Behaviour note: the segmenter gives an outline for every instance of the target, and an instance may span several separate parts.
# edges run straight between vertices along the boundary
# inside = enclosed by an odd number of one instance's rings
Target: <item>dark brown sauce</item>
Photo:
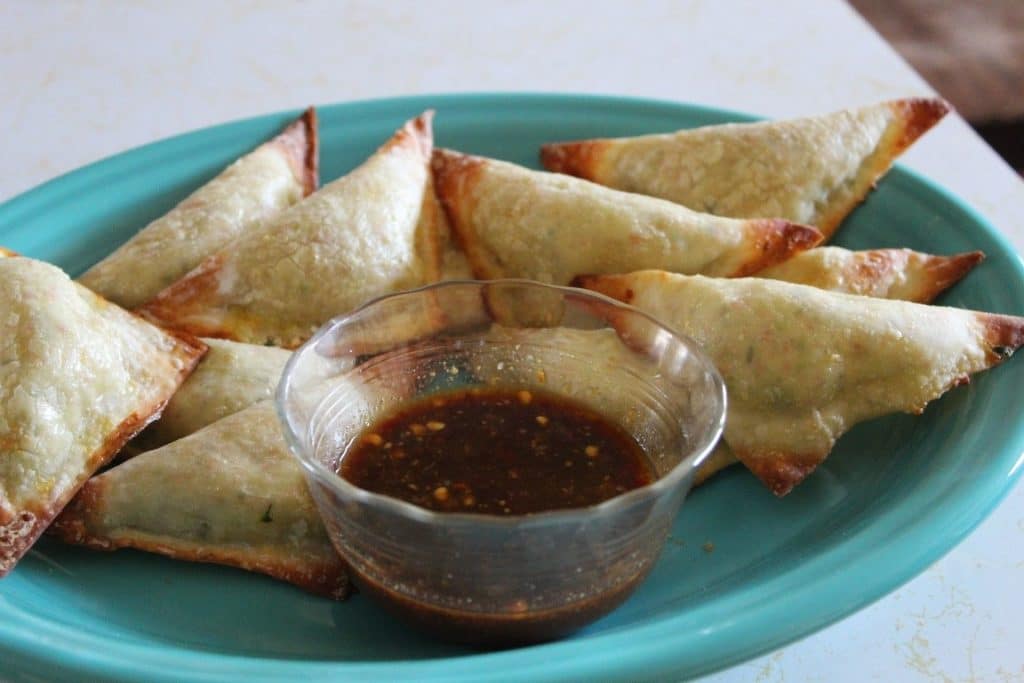
[[[522,645],[553,640],[570,634],[609,612],[624,602],[648,573],[649,568],[630,577],[622,583],[589,598],[550,610],[491,614],[448,609],[414,600],[357,572],[352,577],[360,590],[373,598],[389,612],[410,625],[424,632],[451,642],[488,647]]]
[[[593,505],[653,481],[650,464],[640,445],[621,427],[576,401],[534,390],[472,389],[437,395],[406,406],[383,419],[364,432],[342,459],[338,474],[360,488],[400,499],[434,511],[512,516]]]
[[[556,395],[532,390],[477,388],[436,395],[404,407],[374,424],[358,438],[343,456],[338,474],[363,489],[397,498],[434,511],[509,516],[593,505],[653,481],[653,470],[642,448],[623,428],[580,403]],[[558,608],[531,611],[525,598],[491,613],[446,608],[412,597],[352,567],[352,579],[360,589],[402,619],[432,635],[457,642],[491,646],[521,644],[549,640],[572,632],[621,604],[648,572],[651,565],[630,560],[609,565],[600,588],[574,584],[571,590],[577,595]],[[590,562],[606,562],[605,558],[595,555]],[[525,597],[538,587],[523,588]]]

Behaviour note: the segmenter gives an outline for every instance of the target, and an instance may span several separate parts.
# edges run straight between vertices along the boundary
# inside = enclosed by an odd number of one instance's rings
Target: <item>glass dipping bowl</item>
[[[451,281],[377,299],[352,313],[330,321],[293,355],[283,374],[276,398],[287,441],[301,463],[329,534],[357,586],[398,616],[440,638],[477,644],[508,645],[561,637],[610,611],[631,593],[655,563],[696,470],[720,438],[725,414],[725,388],[717,371],[697,346],[640,311],[593,292],[518,280],[481,282]],[[593,506],[510,517],[432,511],[356,487],[336,474],[341,460],[357,437],[379,418],[425,396],[477,386],[545,391],[584,403],[627,430],[645,450],[657,480]]]

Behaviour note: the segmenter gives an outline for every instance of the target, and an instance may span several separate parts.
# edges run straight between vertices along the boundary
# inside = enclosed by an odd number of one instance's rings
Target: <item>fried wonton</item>
[[[706,482],[714,475],[730,466],[739,463],[739,461],[728,446],[724,442],[720,441],[712,452],[704,461],[698,469],[695,475],[693,485],[698,486]]]
[[[180,203],[168,213],[149,224],[111,254],[88,270],[78,281],[108,299],[127,308],[137,308],[183,276],[236,237],[254,228],[316,190],[318,167],[317,125],[315,112],[311,107],[280,134],[239,159]]]
[[[474,274],[467,258],[453,231],[445,219],[443,230],[441,234],[441,281],[456,280],[470,280],[474,278]]]
[[[937,296],[963,279],[968,272],[986,257],[982,252],[970,252],[948,256],[939,256],[903,249],[875,249],[867,251],[852,251],[838,247],[815,247],[780,264],[763,270],[757,274],[758,278],[765,278],[814,287],[824,290],[921,303],[930,303]],[[694,484],[704,483],[713,475],[738,461],[726,444],[720,443],[718,448],[698,471]]]
[[[144,453],[88,481],[81,491],[50,528],[64,541],[103,550],[134,548],[185,560],[223,564],[263,573],[321,595],[337,598],[346,596],[348,585],[343,563],[332,546],[308,488],[301,467],[286,446],[272,401],[264,401],[220,420],[195,433],[156,450]]]
[[[856,423],[893,412],[921,413],[928,402],[970,379],[970,375],[1000,363],[1024,342],[1024,318],[830,292],[811,287],[758,278],[728,280],[646,271],[623,275],[582,277],[579,284],[635,305],[697,341],[715,362],[728,388],[729,400],[724,439],[737,457],[777,495],[784,495],[826,458],[836,440]]]
[[[260,229],[247,232],[159,295],[140,310],[146,316],[198,335],[295,348],[331,317],[350,311],[370,298],[436,281],[440,275],[440,208],[431,192],[429,164],[432,147],[431,111],[407,123],[365,163],[264,224]]]
[[[30,258],[0,258],[0,576],[6,575],[88,477],[111,458],[120,447],[160,413],[161,409],[203,354],[205,347],[197,340],[170,334],[106,301],[70,280],[60,269]]]
[[[292,353],[284,349],[207,338],[202,340],[210,349],[191,375],[167,404],[160,418],[146,429],[132,444],[145,450],[151,450],[191,434],[214,422],[256,403],[272,398],[285,365]]]
[[[470,280],[474,278],[472,270],[457,236],[453,230],[438,199],[432,173],[430,173],[428,195],[430,203],[430,210],[435,212],[438,238],[439,267],[440,265],[438,281],[459,280]]]
[[[854,251],[828,246],[808,250],[779,265],[760,272],[756,276],[812,286],[825,290],[923,303],[929,303],[938,295],[961,279],[984,258],[983,252],[971,252],[946,256],[932,255],[905,249],[890,249]],[[724,468],[738,461],[727,445],[721,444],[699,469],[695,482],[699,485]]]
[[[942,99],[908,98],[812,117],[780,121],[716,125],[669,133],[628,138],[588,140],[544,145],[540,160],[547,169],[582,177],[613,188],[663,198],[699,211],[739,218],[778,217],[818,227],[827,239],[833,234],[847,214],[862,201],[878,179],[888,170],[897,156],[937,122],[951,109]]]
[[[779,265],[760,271],[756,276],[812,286],[822,289],[881,298],[896,299],[921,303],[929,303],[942,292],[963,278],[970,270],[984,259],[984,253],[977,251],[945,256],[928,254],[905,249],[885,249],[852,251],[838,247],[827,246],[815,248],[802,253]]]
[[[531,170],[510,163],[438,149],[433,162],[437,192],[476,277],[483,279],[518,277],[565,285],[580,273],[615,273],[647,268],[722,276],[740,276],[754,273],[817,244],[822,237],[816,229],[776,219],[738,220],[698,213],[670,202],[614,190],[568,176]]]

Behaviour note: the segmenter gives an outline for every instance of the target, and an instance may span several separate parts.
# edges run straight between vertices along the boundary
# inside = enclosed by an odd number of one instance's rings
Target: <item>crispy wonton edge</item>
[[[167,402],[180,385],[191,373],[207,350],[205,344],[190,335],[162,329],[164,333],[177,341],[174,352],[185,362],[166,395],[152,404],[143,406],[124,419],[89,457],[74,483],[61,497],[42,508],[18,510],[13,519],[0,525],[0,539],[14,538],[14,542],[4,547],[0,560],[0,578],[9,573],[55,518],[71,500],[94,472],[112,459],[125,444],[149,424],[158,418]],[[110,306],[115,305],[102,300]]]
[[[826,459],[831,451],[831,446],[823,452],[799,453],[765,450],[737,449],[730,444],[733,453],[741,461],[777,496],[782,497],[788,493]],[[1024,317],[975,311],[971,310],[980,328],[981,341],[986,345],[986,369],[990,369],[1012,356],[1015,350],[1024,344]],[[625,303],[632,303],[635,298],[635,291],[618,276],[588,275],[575,278],[573,285],[595,291]],[[937,395],[936,399],[954,387],[969,383],[970,375],[963,375],[952,379],[947,387]],[[923,412],[925,405],[920,405],[916,412]]]
[[[131,530],[131,537],[105,538],[93,536],[88,530],[85,519],[100,506],[101,496],[105,483],[99,479],[85,487],[69,506],[65,514],[57,518],[49,531],[64,542],[103,551],[113,551],[126,548],[147,551],[180,560],[224,565],[262,574],[293,584],[311,593],[340,600],[349,594],[349,584],[344,564],[339,555],[335,563],[318,561],[307,567],[302,567],[296,562],[275,561],[271,559],[255,560],[245,557],[245,550],[234,552],[230,549],[206,548],[199,543],[167,538]]]
[[[439,148],[434,150],[431,164],[438,197],[458,242],[466,256],[475,277],[482,279],[497,279],[508,276],[478,236],[469,217],[475,210],[474,188],[490,159],[453,150]],[[709,269],[723,269],[721,262],[732,262],[742,259],[741,263],[734,263],[723,271],[706,273],[728,277],[739,277],[752,274],[783,261],[820,243],[824,237],[816,228],[781,219],[743,219],[750,244],[742,253],[727,255],[707,265]]]
[[[895,118],[886,129],[877,147],[864,160],[850,184],[849,198],[821,217],[816,226],[828,240],[834,234],[845,217],[864,199],[901,153],[943,118],[952,108],[944,99],[915,97],[899,99],[882,103],[890,108]],[[589,140],[549,143],[542,146],[540,152],[541,163],[546,169],[594,181],[602,175],[600,167],[606,151],[616,140],[612,138],[597,138]],[[832,191],[840,191],[841,185]]]
[[[190,272],[163,290],[148,302],[135,310],[144,318],[162,326],[184,331],[197,337],[210,337],[252,343],[238,334],[237,329],[246,327],[249,323],[241,314],[235,314],[234,324],[217,323],[181,322],[179,314],[195,309],[202,310],[202,294],[217,291],[226,251],[222,250],[209,256]],[[433,141],[432,124],[433,110],[428,110],[403,124],[369,159],[400,146],[411,147],[422,153],[425,163],[429,165]],[[434,263],[430,268],[429,277],[440,273],[439,227],[435,224],[430,226],[425,237],[417,235],[416,240],[423,239],[428,243]],[[298,348],[308,337],[280,340],[278,345],[291,349]],[[431,181],[428,166],[428,186]],[[432,188],[426,187],[425,195]]]
[[[318,116],[315,108],[311,106],[304,111],[302,115],[287,126],[281,133],[271,140],[269,144],[275,145],[284,153],[295,176],[303,181],[303,196],[309,196],[319,187],[319,147]]]

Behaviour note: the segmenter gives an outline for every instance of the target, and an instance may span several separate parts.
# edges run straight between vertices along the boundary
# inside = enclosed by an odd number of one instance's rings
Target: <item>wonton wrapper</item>
[[[159,553],[173,558],[230,565],[288,581],[308,591],[339,599],[347,594],[348,584],[343,563],[333,548],[306,483],[301,466],[287,448],[272,402],[264,401],[218,421],[189,436],[136,457],[88,481],[51,528],[63,540],[97,549],[133,548]]]
[[[804,284],[831,291],[924,303],[929,303],[938,295],[961,279],[985,257],[981,252],[969,252],[946,257],[917,252],[907,249],[887,249],[860,251],[851,251],[837,247],[818,247],[802,253],[782,264],[759,272],[756,276],[800,284]],[[728,447],[722,442],[709,459],[700,467],[694,485],[699,485],[724,468],[739,461]]]
[[[977,251],[945,256],[928,254],[905,249],[886,249],[855,251],[829,246],[808,250],[783,263],[757,273],[757,277],[767,278],[808,285],[831,291],[924,303],[929,303],[942,292],[960,280],[976,265],[984,259],[984,253]]]
[[[465,253],[447,222],[445,220],[445,226],[441,241],[441,272],[440,281],[461,280],[474,280],[474,274]]]
[[[207,338],[202,340],[210,349],[191,375],[167,404],[161,417],[134,440],[132,444],[146,450],[152,450],[193,433],[212,423],[261,401],[273,398],[284,367],[292,353],[284,349]]]
[[[317,125],[315,112],[311,107],[279,135],[236,161],[162,217],[155,220],[79,278],[82,284],[119,305],[129,308],[141,306],[228,243],[313,192],[317,185],[318,159]]]
[[[777,495],[784,495],[825,459],[837,439],[856,423],[893,412],[921,413],[928,402],[969,379],[970,375],[1001,362],[1024,342],[1024,318],[828,292],[811,287],[757,278],[731,280],[681,276],[658,271],[646,271],[624,275],[581,277],[581,285],[632,304],[696,340],[716,364],[730,393],[724,439],[736,456]]]
[[[663,198],[699,211],[740,218],[778,217],[818,227],[827,239],[892,164],[895,158],[950,111],[947,103],[939,99],[909,98],[813,117],[779,121],[716,125],[664,134],[549,144],[542,147],[541,160],[547,169],[582,177],[616,189]]]
[[[439,279],[441,211],[430,189],[429,162],[432,148],[431,113],[427,112],[404,126],[367,161],[347,175],[327,185],[303,201],[278,215],[259,229],[247,233],[161,293],[140,310],[144,315],[198,335],[293,348],[304,342],[324,321],[351,310],[374,297],[426,284]]]
[[[942,292],[960,280],[985,257],[982,252],[971,252],[947,256],[932,255],[905,249],[889,249],[854,251],[828,246],[808,250],[779,265],[760,272],[756,276],[812,286],[825,290],[922,303],[929,303]],[[698,471],[695,484],[699,485],[722,469],[738,461],[726,444],[721,444]]]
[[[113,456],[127,440],[154,419],[206,349],[198,340],[174,336],[115,306],[75,283],[57,268],[30,258],[0,258],[0,577],[7,573],[90,475]]]
[[[437,192],[476,276],[482,279],[517,277],[564,285],[581,273],[614,273],[654,267],[675,272],[730,276],[749,275],[817,244],[822,236],[813,228],[773,219],[737,220],[700,214],[667,201],[612,190],[564,175],[534,171],[510,163],[438,149],[433,162]]]
[[[731,450],[723,441],[719,441],[715,448],[698,469],[695,475],[693,486],[699,486],[707,481],[714,475],[732,465],[739,463],[739,461]]]
[[[448,220],[445,212],[437,199],[436,190],[431,172],[429,194],[437,217],[439,240],[439,258],[440,266],[439,281],[460,280],[471,280],[475,278],[466,254]]]

